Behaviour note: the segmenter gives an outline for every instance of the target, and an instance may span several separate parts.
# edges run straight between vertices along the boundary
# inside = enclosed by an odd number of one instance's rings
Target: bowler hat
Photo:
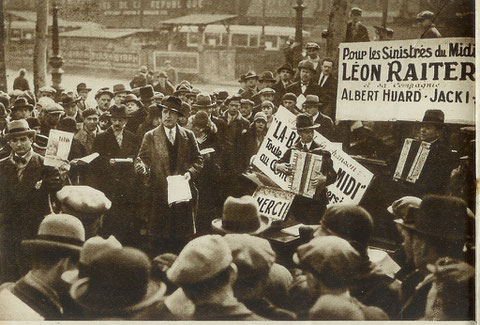
[[[425,111],[424,116],[422,120],[422,123],[435,124],[443,124],[445,119],[444,113],[442,110],[436,109],[430,109]]]
[[[311,116],[302,113],[296,116],[296,125],[294,129],[293,127],[294,130],[299,131],[317,128],[321,125],[317,124],[313,124],[313,121]]]
[[[130,102],[135,102],[138,107],[142,107],[143,106],[142,102],[138,99],[136,95],[132,94],[127,94],[124,99],[122,103],[122,104],[126,104]]]
[[[217,99],[223,101],[228,98],[229,95],[227,91],[223,90],[221,90],[218,92]]]
[[[187,244],[180,253],[167,272],[168,279],[173,283],[178,286],[186,285],[201,282],[214,277],[229,267],[232,262],[232,257],[231,250],[224,238],[219,235],[206,235],[194,239]]]
[[[125,85],[123,84],[117,84],[113,86],[113,91],[114,95],[116,95],[120,93],[130,93],[130,91],[126,89]]]
[[[265,71],[259,79],[259,81],[264,82],[269,82],[267,81],[274,82],[277,80],[274,77],[272,72],[270,71]]]
[[[192,123],[193,126],[200,130],[208,128],[208,119],[209,121],[208,115],[207,113],[203,111],[199,111],[194,115]]]
[[[434,13],[430,11],[426,10],[417,14],[416,19],[416,20],[421,21],[427,19],[432,20],[434,17]]]
[[[244,76],[244,80],[246,80],[254,78],[258,80],[259,78],[257,74],[253,71],[248,71]]]
[[[316,71],[313,64],[310,60],[303,60],[299,62],[298,67],[299,70],[304,69],[312,71],[314,74]]]
[[[80,279],[88,276],[90,267],[92,262],[96,256],[105,251],[111,249],[121,249],[122,247],[121,243],[112,235],[107,239],[105,239],[99,236],[92,237],[85,241],[81,249],[79,259],[78,267],[74,269],[66,271],[61,275],[62,280],[70,284],[72,284]]]
[[[25,119],[22,119],[18,120],[14,120],[8,123],[7,130],[5,134],[5,139],[9,140],[11,138],[17,136],[33,136],[37,133],[29,127],[28,123]]]
[[[200,93],[196,95],[196,99],[195,103],[191,106],[195,109],[210,108],[215,106],[214,102],[213,104],[210,95],[206,93]]]
[[[178,114],[182,114],[182,100],[177,97],[171,96],[167,96],[163,99],[162,103],[165,107],[169,109],[178,113]]]
[[[96,99],[103,95],[103,94],[107,94],[112,98],[114,97],[113,93],[110,91],[108,87],[103,87],[105,88],[100,88],[95,95],[95,99]]]
[[[154,93],[153,87],[150,85],[145,85],[147,86],[140,87],[139,91],[140,99],[143,102],[152,100]]]
[[[88,277],[79,280],[74,283],[70,290],[70,294],[73,300],[84,309],[90,312],[96,312],[102,315],[116,315],[123,312],[133,312],[143,309],[159,302],[166,292],[166,287],[163,283],[150,280],[150,272],[151,264],[149,258],[141,251],[137,249],[128,247],[123,248],[108,249],[96,255],[92,260],[89,268]]]
[[[403,223],[403,226],[438,240],[459,241],[465,241],[468,233],[468,227],[469,217],[466,202],[460,198],[435,195],[428,195],[423,198],[417,215],[413,224]]]
[[[323,215],[320,223],[322,228],[333,235],[338,236],[347,240],[361,253],[365,253],[371,236],[373,232],[374,223],[370,214],[363,208],[357,205],[344,203],[329,207]],[[319,234],[318,231],[314,233],[314,237]]]
[[[24,108],[28,108],[31,112],[33,109],[33,105],[29,104],[26,98],[20,97],[16,99],[11,109],[13,111],[17,109]]]
[[[79,83],[76,88],[77,92],[83,91],[84,90],[91,91],[92,89],[88,87],[87,87],[86,83],[82,83],[84,82],[80,83]]]
[[[352,7],[350,13],[353,14],[351,15],[356,14],[361,16],[363,11],[361,11],[363,10],[357,7]]]
[[[37,234],[33,239],[23,240],[21,244],[25,250],[30,252],[38,250],[66,251],[78,254],[85,240],[85,230],[80,220],[73,216],[66,214],[50,214],[45,217],[40,224]]]
[[[81,215],[81,219],[86,218],[96,218],[109,210],[112,204],[110,200],[106,197],[104,193],[89,186],[79,185],[66,185],[61,190],[56,193],[57,199],[60,203],[63,211],[76,216]]]
[[[270,227],[271,221],[268,217],[260,215],[258,202],[251,196],[245,195],[240,198],[236,198],[229,196],[226,200],[223,207],[223,214],[221,219],[218,218],[212,221],[212,227],[216,230],[222,233],[240,233],[257,234],[261,233]]]
[[[124,119],[128,118],[126,111],[126,106],[122,104],[118,106],[116,105],[114,105],[112,106],[109,111],[111,116],[111,118],[124,118]]]
[[[100,115],[97,109],[92,108],[89,108],[85,109],[82,113],[82,117],[85,119],[90,116],[94,115],[98,115],[98,116]]]
[[[61,97],[61,101],[59,104],[63,106],[64,106],[77,103],[83,98],[79,97],[75,97],[73,94],[67,93],[62,93]]]
[[[37,134],[34,141],[33,146],[34,151],[44,156],[47,147],[48,141],[48,137],[40,134]]]
[[[291,65],[287,63],[285,63],[285,64],[281,66],[277,69],[277,73],[279,73],[285,70],[287,71],[291,74],[293,74],[293,69]]]
[[[6,118],[8,116],[7,111],[3,103],[0,102],[0,118]]]

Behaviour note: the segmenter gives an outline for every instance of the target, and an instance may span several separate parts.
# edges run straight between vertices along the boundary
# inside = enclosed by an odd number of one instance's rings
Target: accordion
[[[394,180],[400,180],[415,184],[419,178],[421,174],[428,157],[430,150],[431,143],[418,140],[407,138],[405,140],[393,177]]]
[[[311,181],[318,178],[321,174],[322,162],[322,156],[320,155],[310,153],[297,150],[293,150],[290,159],[290,163],[293,167],[293,173],[288,178],[288,190],[304,197],[312,198],[316,190],[316,186],[312,186]]]

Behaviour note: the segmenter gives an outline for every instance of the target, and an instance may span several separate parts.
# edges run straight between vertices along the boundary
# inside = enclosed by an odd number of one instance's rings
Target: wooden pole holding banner
[[[329,22],[327,40],[327,47],[326,56],[332,58],[334,61],[335,66],[337,66],[338,60],[338,48],[339,44],[345,40],[346,26],[348,21],[350,4],[350,0],[333,0],[329,17]]]
[[[383,3],[382,21],[382,25],[385,29],[387,25],[388,11],[388,0],[384,0]]]
[[[48,0],[38,0],[36,6],[36,11],[37,17],[36,21],[34,50],[33,63],[33,79],[35,94],[37,94],[39,89],[47,84],[47,69],[48,27]]]

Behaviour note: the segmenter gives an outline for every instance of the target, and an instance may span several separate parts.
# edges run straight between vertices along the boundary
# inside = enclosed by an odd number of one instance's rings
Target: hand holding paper
[[[190,187],[189,182],[186,177],[191,174],[188,172],[184,175],[167,176],[168,190],[168,203],[170,207],[173,204],[183,202],[187,202],[191,200],[192,196]]]

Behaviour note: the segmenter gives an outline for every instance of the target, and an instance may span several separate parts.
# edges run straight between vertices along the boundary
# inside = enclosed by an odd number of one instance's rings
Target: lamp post
[[[303,3],[303,0],[297,0],[296,5],[292,8],[294,8],[296,12],[295,33],[295,42],[299,44],[301,49],[302,47],[303,49],[303,12],[306,7]]]
[[[51,72],[52,76],[52,86],[57,92],[57,99],[59,99],[64,89],[61,85],[62,74],[64,73],[62,66],[64,62],[62,58],[59,54],[59,41],[58,18],[58,11],[59,7],[55,0],[52,0],[52,12],[53,16],[52,29],[52,49],[53,55],[49,58],[49,63],[52,68]]]

